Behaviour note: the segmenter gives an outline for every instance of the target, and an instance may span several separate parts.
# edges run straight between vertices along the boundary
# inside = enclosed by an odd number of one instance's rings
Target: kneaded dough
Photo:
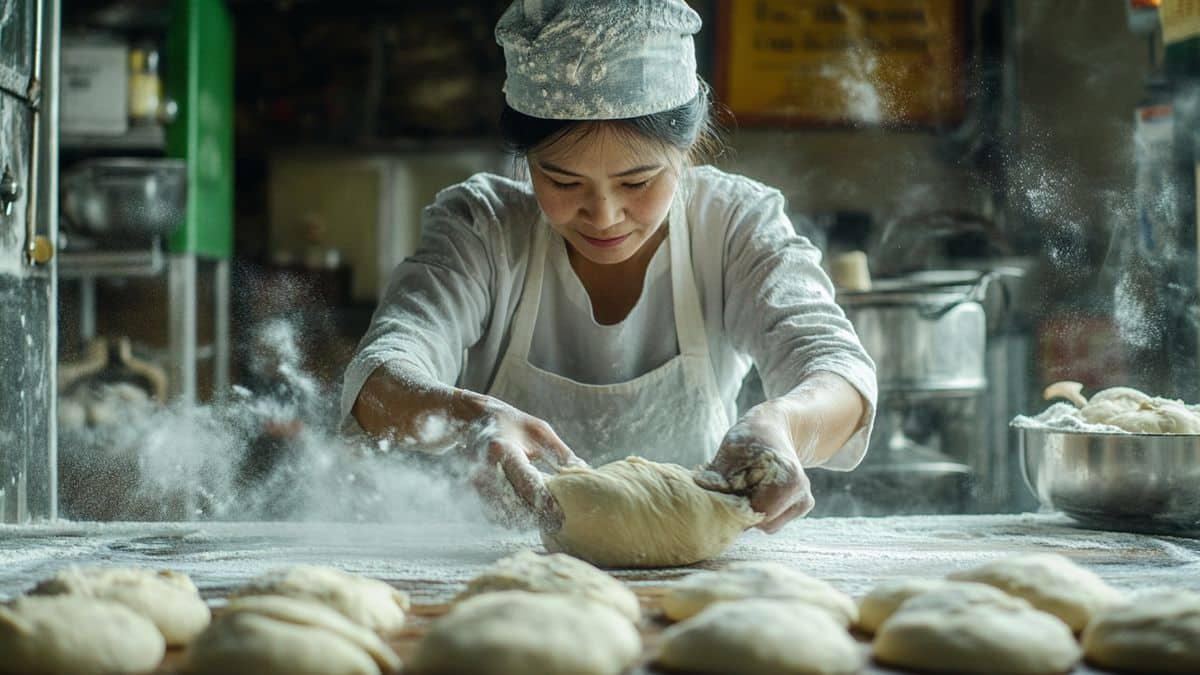
[[[232,597],[267,595],[278,595],[315,602],[336,611],[357,624],[374,631],[389,634],[401,630],[405,621],[405,611],[410,607],[408,595],[384,582],[345,572],[330,566],[297,565],[268,571],[233,592]]]
[[[596,468],[569,468],[547,479],[546,485],[561,507],[564,517],[562,529],[555,533],[542,532],[542,540],[549,551],[567,553],[602,567],[619,568],[624,567],[647,568],[686,565],[710,558],[725,550],[743,530],[759,522],[763,516],[752,510],[746,498],[704,490],[696,485],[689,470],[679,465],[651,462],[639,457],[631,457]]]
[[[840,675],[860,672],[864,660],[856,642],[831,614],[816,606],[790,600],[756,598],[715,604],[691,619],[667,628],[661,636],[656,662],[665,668],[704,675]]]
[[[311,601],[278,596],[251,596],[231,600],[220,617],[189,648],[183,671],[200,675],[220,675],[228,673],[256,673],[260,675],[318,674],[343,675],[374,675],[398,671],[401,663],[395,652],[374,633],[331,609]]]
[[[538,593],[559,593],[581,596],[610,606],[635,623],[640,620],[640,604],[635,594],[618,580],[586,562],[561,553],[543,555],[527,550],[500,559],[479,575],[469,581],[466,589],[457,597],[459,601],[485,593],[508,590],[520,590]]]
[[[719,602],[757,598],[797,601],[816,606],[829,612],[842,627],[847,627],[857,619],[858,609],[852,598],[823,581],[778,563],[744,561],[732,563],[721,570],[695,573],[671,585],[663,597],[662,604],[666,615],[670,620],[681,621],[698,614],[710,605]]]
[[[1078,634],[1095,614],[1123,600],[1123,594],[1110,586],[1094,573],[1078,565],[1065,556],[1052,553],[1033,553],[996,560],[976,567],[948,575],[949,579],[984,583],[1026,600],[1039,609],[1059,617]]]
[[[126,606],[154,623],[165,639],[168,646],[182,646],[193,640],[210,622],[211,614],[207,605],[200,596],[197,588],[186,575],[168,570],[155,570],[139,568],[99,567],[84,567],[72,566],[59,571],[53,576],[40,582],[30,593],[36,595],[73,595],[114,601]]]
[[[153,622],[120,603],[75,595],[20,597],[5,605],[0,605],[0,673],[19,675],[58,675],[64,673],[75,675],[105,675],[149,673],[158,667],[165,653],[165,640]]]
[[[457,675],[463,673],[478,675],[616,675],[623,672],[638,660],[641,650],[640,637],[632,622],[609,606],[577,596],[519,591],[500,591],[470,598],[455,606],[449,613],[435,621],[417,647],[406,672],[416,675]]]
[[[876,632],[881,624],[888,618],[908,599],[935,590],[962,585],[969,587],[979,585],[972,582],[959,582],[936,578],[895,578],[880,582],[865,595],[858,604],[858,614],[857,627],[864,632],[872,634]]]
[[[1090,622],[1083,634],[1082,641],[1086,659],[1094,665],[1115,671],[1136,673],[1189,674],[1200,673],[1200,594],[1187,591],[1164,591],[1142,593],[1101,613]]]
[[[1080,416],[1089,423],[1110,425],[1133,433],[1200,434],[1200,417],[1195,408],[1176,400],[1151,396],[1130,387],[1114,387],[1097,393],[1080,410]]]
[[[979,586],[971,588],[955,587],[929,591],[906,600],[879,628],[872,647],[875,659],[881,663],[905,669],[961,674],[1010,675],[1054,675],[1070,671],[1079,659],[1080,649],[1070,628],[1055,616],[1033,608],[1025,600],[1005,594],[997,589]]]

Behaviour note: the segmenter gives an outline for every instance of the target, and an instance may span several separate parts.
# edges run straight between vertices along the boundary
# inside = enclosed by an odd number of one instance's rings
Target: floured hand
[[[764,520],[757,526],[767,532],[775,532],[787,522],[808,513],[815,506],[809,482],[795,450],[784,418],[775,414],[768,403],[752,409],[727,433],[714,459],[695,473],[695,481],[699,486],[710,490],[747,496],[754,510],[764,514]]]
[[[552,470],[587,466],[563,442],[548,424],[494,398],[469,392],[462,392],[461,403],[477,409],[467,448],[468,456],[477,466],[472,475],[472,483],[486,503],[492,508],[494,518],[505,525],[522,526],[532,520],[544,530],[554,532],[561,528],[562,514],[557,502],[546,488],[543,473],[534,463],[542,459]]]

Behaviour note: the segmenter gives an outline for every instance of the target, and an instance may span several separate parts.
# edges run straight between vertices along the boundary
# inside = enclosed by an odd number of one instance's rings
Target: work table
[[[440,614],[462,585],[494,560],[524,548],[542,549],[536,533],[515,533],[469,522],[388,524],[212,522],[156,523],[60,523],[0,527],[0,599],[18,594],[57,569],[72,564],[131,565],[173,569],[190,575],[206,598],[217,600],[229,589],[271,567],[299,563],[326,564],[390,582],[411,595],[414,605],[413,631],[396,648],[405,657],[430,619]],[[653,612],[657,588],[697,569],[716,569],[733,560],[768,560],[781,562],[822,579],[857,598],[882,579],[901,576],[938,576],[1008,554],[1043,551],[1059,552],[1092,569],[1117,588],[1133,590],[1162,586],[1200,591],[1200,539],[1088,530],[1059,514],[1004,514],[959,516],[913,516],[874,518],[818,518],[796,521],[774,536],[750,531],[720,557],[688,568],[614,571],[615,576],[629,583]],[[661,627],[651,623],[642,628],[649,645]],[[864,673],[877,674],[896,672],[870,665]],[[1081,666],[1075,672],[1081,674],[1101,672]]]

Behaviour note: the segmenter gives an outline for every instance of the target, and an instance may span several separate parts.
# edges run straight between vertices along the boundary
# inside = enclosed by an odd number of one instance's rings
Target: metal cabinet
[[[56,294],[52,228],[45,226],[55,217],[54,164],[45,162],[46,154],[54,149],[56,95],[42,96],[46,82],[38,73],[47,56],[55,63],[58,3],[54,0],[0,0],[0,523],[55,517],[54,373]],[[43,46],[40,36],[48,34],[52,37]]]

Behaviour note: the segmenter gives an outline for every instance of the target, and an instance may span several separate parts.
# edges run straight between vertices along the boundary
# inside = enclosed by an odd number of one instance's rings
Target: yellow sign
[[[1162,0],[1159,11],[1163,32],[1163,40],[1165,44],[1171,44],[1182,41],[1200,34],[1200,0]]]
[[[965,105],[964,63],[965,55],[965,6],[957,0],[726,0],[722,3],[717,38],[717,87],[721,102],[730,108],[739,123],[926,125],[952,123],[961,119]]]

